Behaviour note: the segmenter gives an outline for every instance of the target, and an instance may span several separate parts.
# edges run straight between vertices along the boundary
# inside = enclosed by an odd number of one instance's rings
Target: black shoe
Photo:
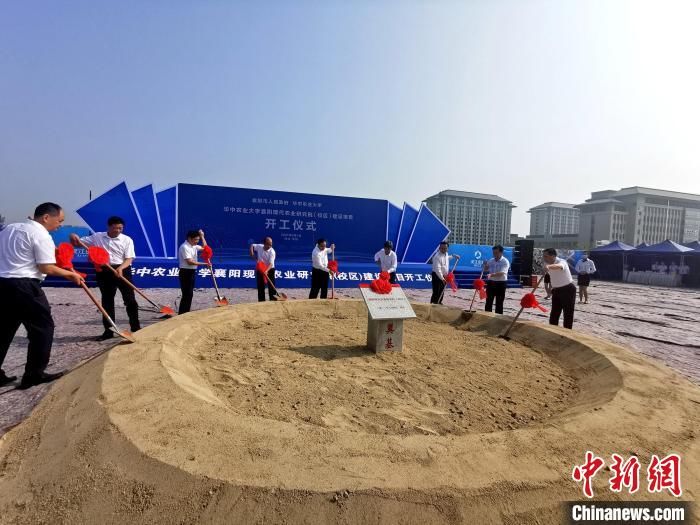
[[[107,330],[109,331],[106,331],[101,335],[95,338],[95,341],[103,341],[108,340],[116,336],[115,335],[112,331]]]
[[[65,372],[61,372],[53,373],[43,373],[38,376],[23,376],[22,380],[17,388],[18,390],[22,390],[27,389],[40,384],[48,383],[57,379],[63,376]]]
[[[16,380],[18,378],[15,376],[7,376],[4,371],[0,370],[0,387],[4,386]]]
[[[271,297],[270,296],[270,301],[278,301],[278,298],[275,296]]]

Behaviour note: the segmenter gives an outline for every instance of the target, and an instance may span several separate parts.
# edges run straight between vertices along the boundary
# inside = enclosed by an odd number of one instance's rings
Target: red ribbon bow
[[[370,287],[375,293],[382,294],[387,294],[391,293],[393,287],[390,282],[390,276],[388,272],[382,271],[379,276],[379,278],[374,280],[370,283]]]
[[[328,262],[328,266],[327,266],[330,272],[336,274],[338,273],[338,262],[334,260]]]
[[[267,275],[268,269],[264,262],[262,261],[257,261],[255,269],[263,275],[264,283],[268,283],[268,277]]]
[[[454,292],[456,292],[458,288],[455,278],[454,274],[453,272],[449,272],[445,277],[445,279],[447,283],[451,288]]]
[[[96,246],[89,246],[88,249],[88,256],[89,260],[93,263],[97,272],[102,271],[102,266],[109,264],[109,254],[104,248]]]
[[[208,245],[202,248],[201,255],[203,261],[208,264],[211,264],[211,260],[213,256],[213,251],[209,245]]]
[[[537,308],[544,312],[548,312],[545,308],[538,303],[536,296],[532,293],[526,293],[522,298],[520,303],[522,308]]]
[[[73,246],[69,243],[60,243],[56,250],[56,265],[63,269],[72,270],[79,275],[84,279],[88,276],[84,273],[75,271],[73,267],[72,260],[74,256],[74,250]]]
[[[487,295],[485,288],[486,286],[486,282],[482,279],[478,278],[473,281],[473,286],[475,290],[477,290],[478,293],[481,300],[486,299]]]

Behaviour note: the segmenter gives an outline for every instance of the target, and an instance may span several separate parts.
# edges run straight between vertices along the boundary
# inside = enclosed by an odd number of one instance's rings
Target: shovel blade
[[[119,331],[113,328],[112,327],[111,331],[126,341],[131,342],[129,343],[134,343],[136,342],[134,338],[132,333],[128,331]]]
[[[218,307],[222,307],[230,305],[229,304],[229,302],[227,298],[223,297],[220,299],[215,299],[216,304]]]
[[[167,316],[174,316],[176,315],[175,310],[168,306],[161,306],[160,313]]]

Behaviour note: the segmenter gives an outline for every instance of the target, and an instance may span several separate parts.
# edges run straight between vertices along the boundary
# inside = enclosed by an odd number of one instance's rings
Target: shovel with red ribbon
[[[540,285],[545,276],[542,275],[537,282],[532,291],[525,294],[520,300],[521,307],[506,331],[500,337],[508,340],[508,335],[519,317],[525,308],[536,308],[544,312],[548,311],[544,307],[539,304],[534,293]]]
[[[80,285],[110,325],[113,332],[125,340],[131,342],[135,342],[131,332],[122,330],[119,328],[89,289],[84,282]],[[68,243],[60,243],[56,251],[56,265],[62,268],[79,274],[73,267],[72,261],[74,254],[74,250],[72,245]],[[85,276],[84,273],[79,275]]]
[[[142,291],[110,265],[109,260],[109,254],[106,249],[98,246],[89,246],[83,245],[87,250],[89,260],[94,264],[96,272],[104,271],[105,267],[118,278],[125,283],[155,308],[157,312],[169,317],[176,315],[175,311],[171,307],[158,304],[152,300]]]
[[[327,268],[328,268],[331,279],[331,299],[335,299],[334,292],[334,287],[335,279],[338,273],[339,269],[338,263],[335,259],[334,249],[332,252],[332,260],[328,262]]]
[[[452,270],[445,275],[445,286],[444,286],[438,302],[438,304],[441,304],[443,299],[445,290],[447,287],[449,285],[453,292],[456,293],[458,289],[454,272],[458,263],[460,259],[458,257],[453,266]]]
[[[279,292],[276,288],[274,283],[269,278],[267,273],[269,269],[268,268],[263,261],[258,261],[256,264],[256,271],[261,273],[265,284],[269,285],[275,293],[280,301],[285,301],[289,298],[285,293]]]
[[[216,305],[220,307],[229,305],[229,302],[227,298],[221,295],[216,281],[214,269],[212,263],[213,251],[211,247],[208,245],[202,249],[201,254],[202,260],[208,265],[211,275],[217,298],[216,299]]]
[[[470,306],[469,311],[472,311],[475,299],[478,292],[480,300],[484,300],[487,296],[486,289],[486,283],[483,279],[484,270],[483,267],[479,278],[474,280],[473,283],[474,292]]]

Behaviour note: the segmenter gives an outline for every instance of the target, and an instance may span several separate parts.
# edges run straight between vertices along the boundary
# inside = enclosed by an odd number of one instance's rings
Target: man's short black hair
[[[446,241],[442,241],[438,244],[443,245],[445,245],[449,247],[449,243]]]
[[[492,249],[498,251],[502,253],[504,252],[504,249],[502,245],[498,244],[496,245],[494,245]]]
[[[107,225],[110,226],[118,224],[125,225],[125,222],[121,217],[117,216],[110,216],[107,221]]]
[[[393,243],[390,241],[386,241],[384,244],[384,248],[388,248],[393,249]]]
[[[557,253],[556,249],[552,248],[548,248],[544,249],[543,253],[547,255],[553,256],[557,257]]]
[[[198,230],[189,230],[187,233],[187,239],[192,239],[196,237],[200,237],[200,234]]]
[[[59,215],[62,209],[59,205],[52,202],[46,202],[39,205],[35,208],[34,214],[34,218],[39,218],[45,215],[55,216]]]
[[[319,244],[324,243],[326,242],[326,239],[324,238],[319,238],[317,241],[317,245],[321,245]]]

